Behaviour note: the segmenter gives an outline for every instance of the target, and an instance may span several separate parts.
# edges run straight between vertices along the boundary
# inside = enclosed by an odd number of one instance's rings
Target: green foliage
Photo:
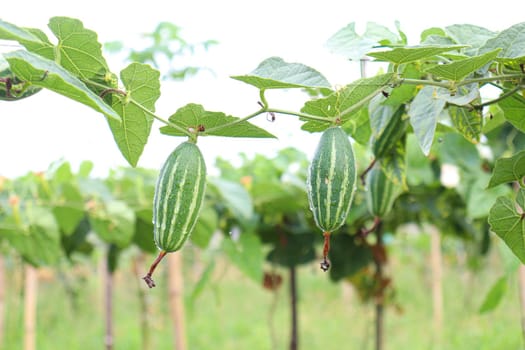
[[[522,149],[525,145],[523,114],[525,103],[523,96],[525,53],[525,24],[519,23],[497,34],[478,26],[464,24],[424,30],[419,46],[407,46],[407,38],[396,22],[397,33],[381,25],[369,22],[363,35],[357,34],[353,22],[327,40],[329,49],[354,61],[367,57],[390,63],[386,72],[352,82],[334,90],[325,77],[314,68],[272,57],[265,60],[251,73],[231,77],[258,88],[260,109],[245,116],[233,117],[227,113],[207,111],[203,106],[191,103],[179,108],[167,120],[155,114],[155,105],[160,95],[160,73],[145,63],[156,66],[162,54],[170,60],[190,47],[180,36],[180,28],[163,22],[148,38],[153,42],[149,48],[129,54],[133,61],[117,77],[108,67],[95,32],[84,27],[81,21],[65,17],[53,17],[48,25],[56,39],[54,45],[40,29],[22,28],[0,20],[0,38],[17,42],[26,49],[3,54],[10,67],[0,70],[0,100],[26,97],[42,88],[52,90],[89,107],[106,117],[119,149],[130,165],[136,166],[147,142],[154,118],[165,125],[160,130],[163,134],[188,137],[193,143],[206,136],[266,138],[274,136],[249,121],[260,115],[296,116],[303,122],[302,129],[312,132],[323,132],[336,124],[346,140],[348,135],[363,147],[355,168],[362,168],[374,157],[380,159],[387,180],[406,191],[394,201],[390,214],[385,214],[381,225],[385,231],[394,234],[400,226],[409,223],[431,223],[447,234],[458,236],[478,247],[477,254],[482,255],[489,247],[489,228],[504,241],[521,261],[525,261],[523,214],[525,207],[525,190],[519,189],[514,200],[509,186],[497,186],[516,181],[522,187]],[[62,257],[91,251],[93,244],[111,244],[114,267],[122,250],[133,245],[147,251],[154,250],[146,233],[151,230],[151,205],[156,174],[145,171],[117,171],[104,180],[89,177],[90,164],[86,163],[76,175],[67,164],[56,164],[45,176],[31,175],[0,184],[0,236],[31,264],[56,264]],[[243,159],[243,164],[237,168],[218,160],[221,178],[213,178],[205,200],[204,216],[197,222],[194,244],[206,250],[214,243],[246,274],[259,283],[265,262],[289,267],[309,262],[315,257],[320,238],[314,234],[316,221],[309,210],[305,182],[308,160],[300,152],[287,150],[272,158]],[[372,219],[366,208],[364,188],[357,186],[354,207],[340,219],[341,237],[335,236],[330,257],[335,264],[332,279],[349,279],[368,298],[378,289],[378,282],[367,267],[382,251],[366,238],[366,228]],[[266,89],[304,88],[321,93],[307,99],[299,112],[274,108],[265,97]],[[504,282],[497,283],[481,310],[491,310],[504,291]],[[440,179],[446,176],[444,164],[456,166],[460,182],[454,185],[442,184]],[[484,94],[487,84],[499,90],[500,96],[488,100]],[[490,147],[492,155],[486,156],[479,151]]]
[[[273,57],[265,60],[252,72],[248,75],[238,76],[232,76],[232,78],[254,86],[261,90],[272,89],[295,88],[331,88],[329,82],[317,71],[305,65],[297,63],[288,63],[278,57]]]
[[[203,106],[196,104],[189,104],[179,109],[169,119],[170,125],[165,126],[160,129],[161,133],[174,136],[186,136],[181,130],[191,130],[197,132],[201,135],[211,135],[218,136],[239,137],[268,138],[275,137],[268,132],[246,121],[242,121],[238,118],[232,116],[228,116],[221,112],[213,112],[204,110]],[[171,125],[179,126],[181,128],[175,128]]]

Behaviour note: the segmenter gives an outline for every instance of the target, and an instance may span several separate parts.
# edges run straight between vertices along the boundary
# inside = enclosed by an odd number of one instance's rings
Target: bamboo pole
[[[5,327],[5,309],[6,301],[5,303],[6,294],[5,273],[4,258],[0,255],[0,349],[4,349]]]
[[[521,318],[522,336],[524,344],[525,344],[525,265],[521,264],[520,265],[518,271],[519,294],[521,309]]]
[[[140,253],[138,256],[133,259],[133,269],[134,273],[137,278],[137,298],[139,299],[140,307],[140,320],[142,340],[142,350],[148,350],[153,349],[152,343],[152,339],[150,335],[150,327],[151,329],[150,320],[151,314],[149,298],[148,294],[146,292],[145,287],[143,283],[141,283],[141,277],[143,274],[143,267],[145,262],[145,258],[144,253]]]
[[[182,272],[182,256],[180,252],[169,254],[168,261],[168,270],[169,276],[168,280],[169,298],[170,311],[173,323],[174,342],[176,350],[187,350],[187,344],[185,328],[185,320],[184,297],[183,290],[184,284]]]
[[[442,262],[441,241],[440,232],[434,227],[430,227],[431,249],[430,248],[431,274],[432,278],[431,282],[432,286],[433,310],[433,327],[435,340],[439,342],[441,338],[443,323],[443,306],[442,267]]]
[[[24,350],[36,350],[36,325],[37,303],[37,292],[38,286],[37,273],[37,269],[27,264],[25,268],[24,305]]]

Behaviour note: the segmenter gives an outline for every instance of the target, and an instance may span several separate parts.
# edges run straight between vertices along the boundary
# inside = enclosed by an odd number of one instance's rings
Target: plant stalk
[[[519,278],[518,282],[519,284],[519,294],[521,310],[521,321],[522,335],[524,345],[525,343],[525,265],[521,264],[520,265],[518,270]]]
[[[38,282],[37,277],[37,268],[26,264],[25,270],[24,315],[24,350],[36,350],[36,325],[37,303]]]
[[[137,281],[137,298],[139,299],[140,309],[140,323],[142,343],[142,350],[148,350],[153,349],[152,344],[150,333],[151,326],[149,321],[151,313],[149,299],[148,295],[143,288],[145,288],[143,284]],[[142,272],[142,268],[144,264],[144,254],[140,253],[133,261],[133,271],[136,277],[140,278]]]
[[[175,347],[176,350],[187,350],[187,343],[185,327],[185,319],[184,296],[183,290],[184,284],[182,269],[182,256],[180,252],[176,252],[168,258],[168,266],[169,276],[168,280],[169,296],[169,301],[173,325],[173,331]]]
[[[384,280],[384,259],[381,255],[385,248],[384,246],[381,221],[376,227],[375,233],[376,237],[376,253],[374,254],[375,276],[376,285],[378,289],[375,298],[375,350],[384,350],[384,299],[385,299],[383,282]]]
[[[289,350],[298,350],[298,319],[297,296],[297,284],[296,267],[292,265],[289,269],[290,287],[290,295],[291,317],[291,330],[290,343]]]
[[[110,268],[108,258],[109,260],[109,247],[108,252],[104,258],[103,269],[104,279],[103,277],[104,299],[105,330],[104,344],[106,350],[112,350],[114,345],[113,318],[113,274]]]
[[[6,295],[6,285],[5,272],[4,257],[0,255],[0,349],[4,349],[5,327],[5,317]]]

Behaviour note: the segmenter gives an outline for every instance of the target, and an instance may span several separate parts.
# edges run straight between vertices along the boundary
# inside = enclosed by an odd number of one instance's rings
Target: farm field
[[[506,296],[494,311],[479,315],[478,310],[489,288],[502,272],[502,268],[497,248],[481,263],[485,266],[474,272],[459,262],[452,250],[445,252],[443,275],[444,297],[444,319],[441,347],[432,335],[432,300],[427,249],[414,250],[414,245],[424,248],[428,243],[427,236],[400,239],[390,250],[392,254],[389,268],[395,278],[396,307],[387,307],[385,338],[390,349],[521,349],[522,343],[516,279],[512,279]],[[202,267],[192,249],[184,250],[186,326],[189,349],[287,349],[289,336],[289,316],[287,270],[276,269],[283,277],[283,285],[276,292],[268,291],[247,278],[225,260],[221,259],[210,282],[196,299],[191,298]],[[102,347],[104,330],[102,291],[96,265],[93,261],[86,261],[73,271],[64,270],[62,277],[57,271],[39,270],[37,344],[37,349],[93,349]],[[360,303],[357,295],[347,283],[333,283],[313,263],[298,269],[299,345],[301,349],[373,349],[372,339],[374,314],[372,305]],[[114,305],[115,349],[141,349],[140,307],[136,291],[143,286],[133,273],[131,255],[123,259],[122,267],[115,276]],[[7,279],[6,311],[4,349],[21,349],[23,340],[23,296],[20,265],[10,260],[6,261]],[[159,274],[157,288],[146,291],[150,307],[150,346],[157,349],[173,348],[172,328],[167,301],[165,270]],[[456,246],[460,244],[453,239],[445,239],[444,245]],[[65,288],[64,280],[69,281],[75,296]]]

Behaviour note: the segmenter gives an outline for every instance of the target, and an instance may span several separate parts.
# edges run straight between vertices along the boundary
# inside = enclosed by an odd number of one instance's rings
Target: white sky
[[[359,70],[358,66],[328,52],[324,46],[325,41],[338,30],[351,22],[356,22],[358,31],[363,30],[368,20],[394,28],[394,21],[398,19],[411,44],[419,42],[419,33],[426,28],[461,23],[477,24],[497,32],[524,20],[521,1],[506,1],[501,8],[495,3],[485,7],[480,1],[443,0],[431,2],[399,1],[296,1],[276,0],[254,1],[224,0],[220,1],[190,0],[178,2],[151,0],[141,2],[97,0],[85,1],[32,0],[28,1],[9,1],[3,7],[1,18],[16,25],[46,29],[49,18],[53,16],[68,16],[82,20],[85,26],[97,32],[101,42],[120,40],[128,43],[139,37],[140,33],[151,32],[159,21],[170,21],[183,28],[183,35],[190,43],[214,38],[220,43],[210,51],[195,58],[196,64],[210,67],[216,74],[203,73],[182,83],[162,83],[161,96],[157,103],[157,114],[166,118],[188,102],[202,103],[206,109],[225,112],[241,118],[257,109],[258,91],[252,87],[228,78],[229,76],[248,73],[267,57],[279,56],[289,62],[299,62],[309,65],[323,73],[333,85],[342,85],[358,78]],[[118,150],[103,116],[84,106],[50,92],[42,92],[25,101],[0,103],[0,175],[11,177],[46,169],[50,163],[61,158],[71,161],[75,165],[84,160],[95,161],[95,174],[105,174],[107,169],[127,164]],[[309,154],[313,152],[318,136],[298,132],[299,125],[292,116],[277,116],[276,123],[268,123],[263,114],[253,121],[278,136],[280,140],[207,138],[201,138],[199,142],[210,168],[216,155],[232,158],[240,152],[271,152],[289,145],[297,146]],[[160,135],[158,128],[162,124],[156,122],[139,164],[144,167],[159,168],[166,157],[182,139]],[[271,92],[267,96],[272,107],[299,110],[306,98],[297,91]],[[110,62],[111,69],[116,72],[123,68],[119,63]],[[373,74],[376,68],[371,63],[368,73]]]

